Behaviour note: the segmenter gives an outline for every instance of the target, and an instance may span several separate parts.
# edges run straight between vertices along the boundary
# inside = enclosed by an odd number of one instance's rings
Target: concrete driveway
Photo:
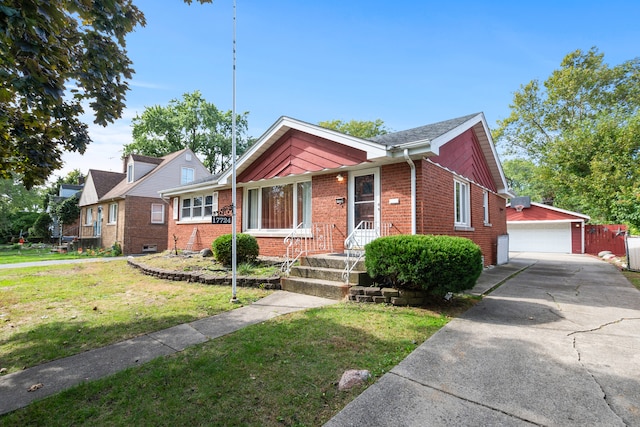
[[[452,321],[419,347],[402,362],[382,377],[326,424],[330,426],[464,426],[511,425],[578,426],[640,426],[640,294],[614,266],[591,256],[520,253],[511,255],[518,262],[530,262],[530,266],[504,283],[463,316]]]

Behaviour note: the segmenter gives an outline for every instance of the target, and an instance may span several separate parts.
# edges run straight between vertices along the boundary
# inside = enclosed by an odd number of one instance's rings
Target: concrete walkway
[[[130,367],[142,364],[160,356],[164,356],[181,351],[188,347],[228,334],[246,326],[263,322],[283,314],[336,303],[338,301],[281,291],[277,291],[252,304],[211,317],[141,336],[105,347],[85,352],[0,377],[0,415],[26,406],[33,401],[56,393],[80,383],[108,376]],[[43,385],[32,392],[27,391],[33,386],[39,384]]]
[[[519,265],[523,268],[461,317],[453,320],[365,391],[325,425],[330,427],[343,426],[616,426],[640,426],[640,294],[614,266],[593,257],[582,255],[530,254],[512,254],[510,266],[515,273]],[[484,293],[491,288],[491,279],[482,285],[472,293]],[[483,272],[483,280],[488,273],[497,275],[502,267]]]

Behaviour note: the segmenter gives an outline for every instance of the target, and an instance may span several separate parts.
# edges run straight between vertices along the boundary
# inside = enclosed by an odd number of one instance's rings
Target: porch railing
[[[345,267],[342,276],[346,284],[349,283],[351,273],[359,261],[363,259],[365,252],[365,245],[379,237],[390,235],[392,224],[390,223],[377,224],[373,221],[361,221],[354,229],[351,233],[345,240],[344,244],[346,257],[345,258]]]
[[[285,260],[281,267],[281,271],[288,275],[293,264],[298,261],[300,257],[313,253],[329,253],[333,252],[333,244],[332,231],[335,225],[328,223],[312,223],[310,228],[303,223],[299,223],[284,239],[284,243],[286,248]]]

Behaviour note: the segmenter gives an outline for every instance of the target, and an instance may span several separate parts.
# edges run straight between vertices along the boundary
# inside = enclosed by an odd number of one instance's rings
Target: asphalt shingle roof
[[[452,119],[431,124],[411,129],[378,136],[370,139],[371,141],[382,144],[390,147],[412,142],[427,140],[432,140],[459,126],[480,113],[476,113],[457,118]]]

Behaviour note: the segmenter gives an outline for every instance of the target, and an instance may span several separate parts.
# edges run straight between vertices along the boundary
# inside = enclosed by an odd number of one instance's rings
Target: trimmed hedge
[[[250,235],[240,233],[236,235],[237,263],[250,262],[254,262],[259,254],[259,248],[256,238]],[[217,261],[227,266],[232,263],[232,234],[226,234],[216,238],[212,244],[212,250]]]
[[[482,254],[478,245],[466,238],[441,235],[395,235],[376,239],[365,246],[365,264],[368,274],[378,283],[398,289],[423,289],[434,296],[445,296],[448,292],[457,293],[473,287],[482,271]]]

